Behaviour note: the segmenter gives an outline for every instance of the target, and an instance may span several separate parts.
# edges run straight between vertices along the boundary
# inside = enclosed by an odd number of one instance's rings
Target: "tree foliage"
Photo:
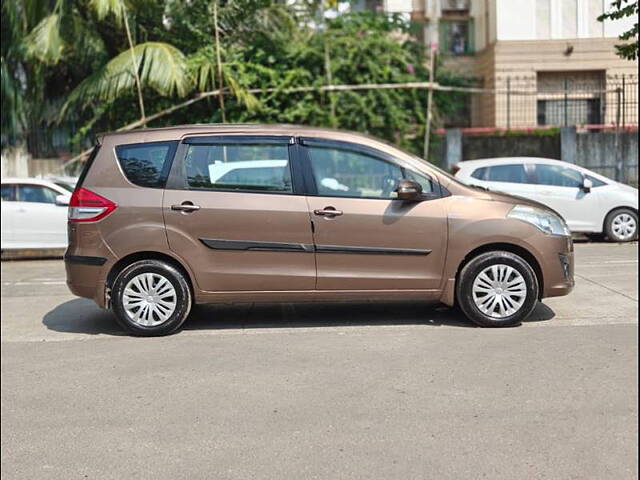
[[[211,0],[57,0],[52,7],[41,0],[4,0],[2,10],[2,120],[4,145],[9,136],[18,137],[31,127],[49,127],[58,122],[76,122],[76,141],[81,141],[92,132],[114,130],[141,117],[136,105],[136,73],[148,115],[169,107],[186,97],[218,88],[220,70],[224,86],[233,94],[225,100],[226,119],[230,122],[292,123],[343,128],[372,134],[420,153],[425,120],[426,94],[423,90],[378,90],[290,93],[287,88],[326,86],[330,77],[333,84],[388,83],[428,81],[424,48],[411,37],[408,23],[399,17],[367,12],[341,14],[332,19],[323,14],[330,4],[309,0],[294,10],[275,0],[250,0],[218,1],[218,25],[222,63],[217,67]],[[181,123],[220,122],[222,117],[217,97],[212,96],[153,122],[152,126]],[[436,120],[464,103],[464,95],[435,93]],[[440,70],[437,75],[451,84],[461,84],[465,81]],[[250,89],[275,89],[270,92],[251,94]]]
[[[609,11],[598,17],[598,21],[612,20],[616,20],[628,17],[634,17],[636,21],[633,27],[619,36],[620,40],[626,41],[636,39],[634,41],[616,46],[616,51],[620,57],[630,60],[636,60],[638,57],[638,17],[639,9],[638,0],[633,1],[627,0],[615,0],[611,3]]]

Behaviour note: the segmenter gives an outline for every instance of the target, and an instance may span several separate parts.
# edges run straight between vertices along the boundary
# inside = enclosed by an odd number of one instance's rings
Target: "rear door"
[[[309,210],[314,226],[314,236],[319,290],[377,290],[436,289],[440,287],[447,240],[447,221],[442,198],[432,198],[439,196],[439,185],[425,175],[403,168],[387,155],[355,144],[309,139],[302,139],[304,150],[303,160],[310,193],[308,197]],[[406,202],[395,199],[395,188],[401,178],[409,178],[422,184],[424,193],[431,195],[421,202]]]
[[[311,227],[306,201],[301,192],[300,177],[292,160],[293,150],[297,147],[290,136],[234,136],[186,137],[179,145],[164,195],[163,210],[170,248],[190,265],[200,289],[206,291],[264,291],[309,290],[314,288],[316,274]]]

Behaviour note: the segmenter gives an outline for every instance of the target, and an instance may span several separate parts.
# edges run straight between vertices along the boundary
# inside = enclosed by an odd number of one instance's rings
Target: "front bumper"
[[[572,237],[557,237],[552,240],[550,248],[544,252],[542,264],[542,270],[544,282],[544,289],[541,297],[544,298],[561,296],[569,294],[573,289],[575,285],[574,274],[574,251]]]

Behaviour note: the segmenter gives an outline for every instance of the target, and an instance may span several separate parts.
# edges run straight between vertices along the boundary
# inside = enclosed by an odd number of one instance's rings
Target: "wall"
[[[508,156],[530,156],[560,159],[560,135],[547,135],[543,136],[531,135],[497,136],[482,136],[464,136],[462,143],[462,159],[467,160]]]
[[[610,178],[616,178],[615,164],[618,158],[622,161],[624,171],[621,180],[638,186],[638,132],[622,132],[617,139],[615,132],[593,132],[588,134],[577,134],[577,154],[578,164]],[[619,152],[619,157],[615,156],[616,148]]]
[[[562,152],[575,152],[577,164],[613,179],[617,177],[622,181],[636,185],[638,181],[638,131],[581,132],[576,134],[563,136],[565,142],[575,142],[572,148],[563,147],[560,134],[520,135],[463,135],[461,143],[457,141],[455,135],[447,135],[434,142],[435,147],[432,152],[432,161],[447,170],[460,161],[487,158],[525,156],[557,159],[566,161],[571,159],[562,159]],[[622,161],[622,170],[616,173],[616,162]],[[446,143],[451,138],[450,144]]]

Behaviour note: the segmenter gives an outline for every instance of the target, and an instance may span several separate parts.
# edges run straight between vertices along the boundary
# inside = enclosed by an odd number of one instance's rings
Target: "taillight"
[[[85,188],[80,187],[75,190],[71,197],[69,205],[68,217],[70,222],[88,222],[100,220],[108,215],[116,209],[117,205],[113,202]]]

